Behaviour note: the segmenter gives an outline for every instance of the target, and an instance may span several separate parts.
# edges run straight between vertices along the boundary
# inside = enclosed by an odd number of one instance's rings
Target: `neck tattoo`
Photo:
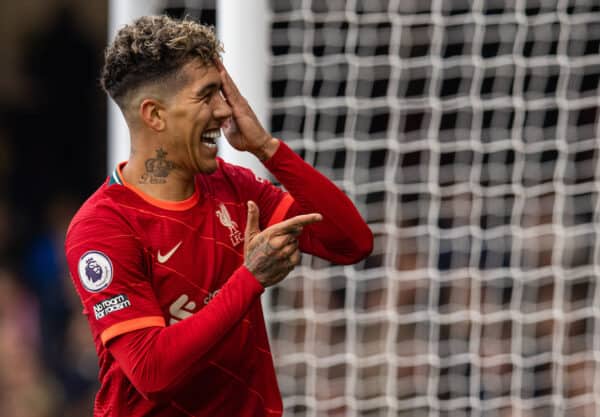
[[[168,154],[161,146],[160,148],[156,150],[156,158],[150,158],[145,161],[145,173],[140,177],[139,184],[164,184],[167,180],[166,178],[169,174],[176,166],[175,162],[165,159]]]

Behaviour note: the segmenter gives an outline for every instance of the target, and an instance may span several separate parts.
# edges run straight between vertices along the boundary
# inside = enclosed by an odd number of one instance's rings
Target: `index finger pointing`
[[[309,214],[299,215],[286,220],[280,223],[274,225],[270,227],[271,231],[276,234],[285,234],[293,232],[298,230],[305,226],[322,220],[323,218],[321,214],[317,213],[311,213]]]

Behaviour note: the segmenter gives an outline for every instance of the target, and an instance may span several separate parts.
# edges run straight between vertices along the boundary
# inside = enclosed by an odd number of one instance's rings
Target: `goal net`
[[[497,417],[600,416],[599,244],[599,154],[600,6],[597,0],[328,0],[278,0],[270,2],[271,130],[338,185],[354,200],[375,233],[375,249],[369,258],[355,266],[335,266],[314,258],[305,258],[301,267],[270,293],[268,322],[286,416],[476,416]]]
[[[270,0],[266,11],[270,25],[270,129],[345,191],[357,205],[375,234],[375,250],[365,261],[353,266],[336,266],[309,256],[286,280],[268,292],[265,308],[286,416],[485,417],[595,417],[600,415],[600,228],[599,94],[600,72],[600,2],[594,0]],[[220,3],[213,0],[167,1],[190,16],[213,16]],[[248,49],[255,46],[253,37],[245,33]]]

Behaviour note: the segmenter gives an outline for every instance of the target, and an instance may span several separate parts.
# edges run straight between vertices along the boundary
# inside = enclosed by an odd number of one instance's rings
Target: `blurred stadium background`
[[[359,265],[340,267],[307,256],[294,274],[267,294],[265,305],[286,416],[592,417],[600,415],[600,332],[599,155],[600,4],[593,0],[274,0],[264,3],[266,68],[266,117],[272,131],[345,190],[368,220],[375,235],[375,252]],[[1,3],[0,122],[0,313],[0,416],[42,417],[90,415],[96,383],[96,357],[78,299],[72,295],[62,256],[62,238],[73,210],[104,180],[109,155],[106,101],[96,85],[111,14],[107,2],[25,0]],[[219,1],[150,1],[157,12],[190,16],[218,26]],[[247,48],[257,47],[249,34]]]

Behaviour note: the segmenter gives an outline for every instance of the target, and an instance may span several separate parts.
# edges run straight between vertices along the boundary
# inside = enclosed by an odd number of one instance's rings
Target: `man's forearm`
[[[277,139],[272,137],[266,141],[264,145],[263,145],[258,149],[252,152],[259,160],[264,162],[271,158],[275,154],[278,149],[280,145],[280,141]]]
[[[205,355],[241,321],[250,307],[258,298],[264,289],[245,267],[240,267],[225,284],[219,292],[204,308],[185,320],[164,328],[157,327],[147,328],[124,334],[109,342],[108,348],[132,383],[145,397],[155,400],[168,400],[173,391],[190,371],[206,360]]]
[[[300,158],[285,143],[280,143],[277,149],[271,157],[263,163],[286,188],[295,200],[287,214],[287,218],[305,212],[318,212],[323,215],[324,220],[319,223],[306,227],[301,240],[301,249],[337,263],[354,263],[365,257],[371,252],[373,243],[373,236],[369,228],[352,202],[340,189],[327,178]]]

